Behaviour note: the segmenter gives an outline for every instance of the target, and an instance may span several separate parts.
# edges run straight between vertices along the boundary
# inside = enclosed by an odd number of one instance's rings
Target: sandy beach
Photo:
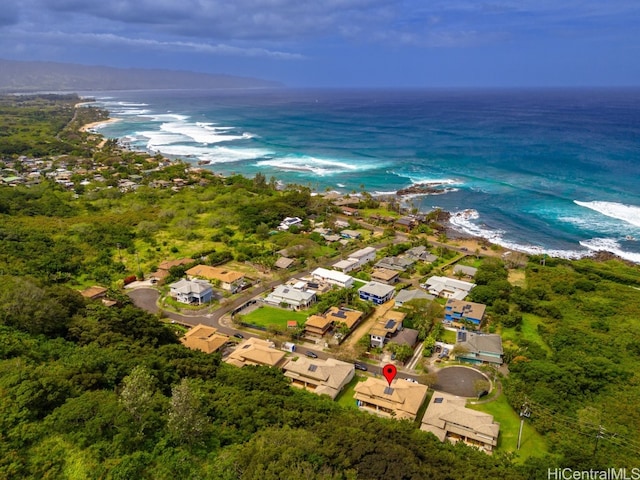
[[[97,128],[100,126],[120,121],[120,119],[116,118],[110,118],[108,119],[90,123],[82,126],[79,131],[86,132]]]

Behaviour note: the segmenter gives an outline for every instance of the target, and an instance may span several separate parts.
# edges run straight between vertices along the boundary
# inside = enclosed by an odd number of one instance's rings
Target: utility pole
[[[601,425],[599,425],[599,427],[598,431],[596,435],[596,439],[593,456],[594,454],[594,457],[596,453],[598,448],[599,439],[604,438],[604,435],[606,432],[605,428]]]
[[[529,418],[531,416],[531,412],[526,401],[525,401],[521,407],[520,416],[521,420],[520,425],[517,446],[517,450],[519,450],[521,445],[521,438],[523,429],[524,421],[525,418]]]

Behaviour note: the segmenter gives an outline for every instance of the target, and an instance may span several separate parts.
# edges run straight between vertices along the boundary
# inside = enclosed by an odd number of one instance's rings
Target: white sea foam
[[[409,180],[411,181],[413,185],[459,185],[463,183],[459,180],[447,178],[441,179],[436,179],[428,177],[416,177],[408,176]]]
[[[204,144],[210,144],[238,140],[244,138],[242,135],[236,135],[224,134],[225,131],[214,128],[208,125],[192,123],[174,122],[168,122],[161,125],[160,129],[165,132],[181,134],[189,140]]]
[[[628,205],[614,202],[598,201],[585,202],[576,200],[573,202],[578,205],[598,212],[606,216],[620,220],[637,227],[640,227],[640,207],[632,205]]]
[[[593,251],[605,251],[610,252],[622,258],[636,263],[640,263],[640,253],[628,252],[622,249],[621,245],[616,240],[608,238],[594,238],[589,240],[580,242],[581,245]]]
[[[257,162],[257,166],[266,166],[276,168],[282,170],[307,172],[311,172],[319,176],[324,176],[338,174],[367,168],[367,166],[351,164],[334,160],[330,160],[307,156],[301,157],[289,157],[265,160]]]
[[[514,251],[519,251],[533,255],[546,254],[555,257],[571,259],[581,258],[588,255],[588,251],[549,249],[545,249],[539,246],[528,244],[521,244],[507,240],[502,236],[506,233],[501,230],[492,230],[473,222],[479,219],[479,214],[476,210],[470,209],[451,213],[450,223],[457,229],[469,235],[486,239],[492,243]]]

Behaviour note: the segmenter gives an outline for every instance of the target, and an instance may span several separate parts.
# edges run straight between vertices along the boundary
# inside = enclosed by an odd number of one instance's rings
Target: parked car
[[[478,395],[478,399],[479,399],[487,395],[488,395],[488,391],[486,390],[481,391]]]
[[[240,333],[237,333],[233,335],[235,338],[242,339],[244,338],[244,335]]]
[[[408,377],[403,380],[405,380],[409,382],[418,384],[419,382],[416,380]]]
[[[361,363],[355,363],[354,366],[357,369],[362,371],[366,371],[368,370],[367,366]]]
[[[314,358],[318,358],[318,356],[315,352],[311,351],[306,351],[305,354],[307,357]]]

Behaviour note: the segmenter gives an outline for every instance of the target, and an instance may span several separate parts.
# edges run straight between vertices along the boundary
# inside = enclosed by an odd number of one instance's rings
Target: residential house
[[[271,366],[275,367],[284,364],[285,352],[276,349],[274,343],[254,337],[252,337],[238,344],[235,350],[224,360],[225,362],[238,367],[243,367],[248,365],[261,366]]]
[[[415,383],[399,378],[394,379],[390,386],[384,378],[369,377],[366,381],[358,383],[355,387],[354,397],[359,408],[378,415],[400,419],[415,420],[419,410],[427,395],[427,386]]]
[[[345,307],[341,307],[333,306],[324,314],[327,318],[331,318],[335,324],[341,323],[345,324],[347,328],[351,331],[353,331],[363,317],[364,313],[360,311],[351,309]]]
[[[103,298],[106,296],[108,289],[104,287],[97,286],[93,286],[85,289],[80,292],[83,297],[88,299],[95,300]]]
[[[376,255],[376,249],[373,247],[366,247],[350,254],[346,260],[342,260],[332,265],[332,268],[347,273],[350,271],[357,269],[374,260]]]
[[[379,268],[384,268],[398,271],[402,272],[406,271],[411,268],[415,264],[414,260],[408,257],[399,257],[385,257],[378,261],[375,266]]]
[[[404,253],[404,257],[412,259],[415,261],[422,261],[432,263],[437,260],[437,256],[430,253],[425,246],[417,246],[408,250]]]
[[[243,273],[235,271],[222,267],[215,267],[204,265],[198,265],[191,268],[185,272],[189,278],[200,278],[215,282],[219,282],[221,288],[228,291],[235,293],[241,289],[244,284],[244,279],[245,277]]]
[[[475,286],[475,284],[446,277],[432,276],[421,286],[426,289],[429,293],[442,298],[451,298],[461,300],[463,300]]]
[[[363,266],[372,261],[375,260],[377,250],[373,247],[369,246],[370,247],[365,247],[354,252],[348,255],[349,258],[357,260],[360,267]]]
[[[500,424],[495,422],[492,415],[482,412],[466,408],[466,399],[441,392],[435,392],[422,420],[420,429],[432,433],[441,441],[449,440],[453,443],[460,441],[478,448],[487,453],[492,453],[498,442]]]
[[[476,364],[488,363],[500,366],[503,362],[503,349],[501,336],[497,334],[485,334],[460,330],[457,334],[456,347],[459,347],[460,353],[456,353],[456,359],[465,362]]]
[[[302,221],[303,220],[298,217],[286,217],[280,224],[278,227],[278,230],[285,231],[289,230],[290,227],[295,226],[300,226],[302,225]]]
[[[454,276],[464,276],[470,278],[474,278],[477,272],[477,268],[471,267],[472,266],[460,265],[455,265],[453,271]]]
[[[360,299],[370,301],[377,305],[381,305],[392,298],[395,292],[395,288],[392,286],[373,281],[371,281],[358,289],[359,297]]]
[[[323,268],[316,268],[311,274],[314,279],[337,286],[343,288],[349,288],[353,286],[354,280],[351,276],[346,275],[340,272],[334,270],[330,270]]]
[[[406,313],[390,310],[381,318],[376,322],[369,332],[370,338],[370,344],[372,348],[383,348],[390,338],[403,329],[403,321],[406,316]]]
[[[476,326],[480,326],[485,314],[486,306],[483,304],[449,298],[445,305],[445,315],[444,319],[445,323],[457,323],[462,325],[467,322],[471,323]]]
[[[201,324],[198,325],[190,329],[181,339],[182,344],[191,349],[196,350],[200,350],[206,353],[216,352],[226,344],[229,339],[228,336],[217,333],[217,329],[213,327]]]
[[[342,214],[346,215],[347,216],[357,216],[360,214],[359,213],[358,209],[351,207],[345,206],[341,208]]]
[[[341,361],[331,358],[325,360],[319,359],[313,359],[302,356],[296,359],[287,361],[283,367],[285,377],[290,378],[293,385],[313,392],[319,395],[327,395],[334,400],[340,392],[354,377],[355,369],[353,364]]]
[[[207,281],[196,279],[192,280],[184,279],[180,279],[180,280],[169,285],[170,287],[170,295],[178,301],[182,303],[190,304],[194,303],[201,304],[209,302],[213,299],[213,290],[211,285]]]
[[[169,276],[169,272],[172,267],[179,266],[187,265],[193,263],[195,259],[187,258],[180,259],[168,261],[164,261],[159,264],[156,271],[150,275],[150,278],[159,281],[163,280]]]
[[[265,303],[273,305],[281,305],[285,304],[292,309],[297,310],[308,308],[316,299],[316,294],[312,291],[300,290],[288,285],[278,285],[264,300]]]
[[[333,325],[334,320],[324,315],[319,315],[315,314],[308,317],[304,325],[305,334],[312,336],[321,337],[328,333]]]
[[[397,271],[384,268],[375,268],[370,276],[372,281],[376,281],[390,285],[394,284],[398,282],[400,273]]]
[[[419,333],[418,330],[408,328],[404,328],[398,332],[390,338],[389,343],[393,343],[399,345],[407,345],[413,349],[417,345]]]
[[[352,258],[341,260],[333,264],[332,268],[345,274],[350,272],[359,268],[360,266],[357,260]]]
[[[275,262],[274,267],[283,270],[289,269],[295,262],[295,259],[287,258],[283,256],[279,257],[277,261]]]
[[[396,294],[395,301],[395,307],[401,307],[407,302],[414,300],[426,300],[430,301],[435,299],[435,296],[428,294],[422,290],[414,289],[403,289]]]
[[[345,229],[340,231],[340,235],[344,238],[351,239],[358,239],[362,237],[361,233],[355,230]]]
[[[411,216],[406,216],[398,218],[395,222],[395,225],[398,227],[408,231],[414,228],[418,225],[418,222],[416,218]]]

